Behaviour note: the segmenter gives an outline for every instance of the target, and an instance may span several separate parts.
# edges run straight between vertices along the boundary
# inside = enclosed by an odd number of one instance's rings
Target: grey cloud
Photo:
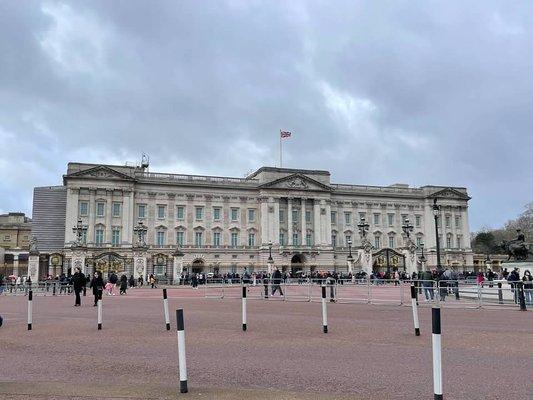
[[[299,2],[181,1],[75,1],[0,2],[0,137],[6,150],[0,157],[0,210],[29,209],[32,186],[58,183],[68,160],[118,162],[137,159],[143,150],[151,155],[153,168],[172,168],[178,171],[239,176],[260,165],[277,163],[278,129],[293,130],[293,137],[284,142],[287,166],[330,169],[336,182],[387,184],[400,181],[415,184],[467,185],[472,195],[471,226],[498,225],[519,212],[522,205],[531,200],[532,175],[525,167],[533,143],[529,130],[532,84],[529,73],[533,58],[528,55],[533,37],[526,22],[531,20],[533,7],[527,3],[489,2],[452,3],[448,2]]]

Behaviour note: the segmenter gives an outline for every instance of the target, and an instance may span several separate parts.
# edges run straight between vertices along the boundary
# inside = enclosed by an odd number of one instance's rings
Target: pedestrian
[[[520,281],[518,268],[516,266],[513,271],[507,275],[507,281],[510,283],[511,289],[514,295],[514,301],[517,305],[518,304],[519,300],[519,292],[517,288],[516,282]]]
[[[126,294],[127,289],[128,285],[128,280],[126,275],[124,274],[123,274],[120,279],[120,295]]]
[[[272,277],[273,282],[272,289],[272,295],[274,295],[277,289],[278,290],[279,290],[280,295],[283,296],[284,295],[280,285],[282,281],[282,275],[278,268],[276,267]]]
[[[80,306],[81,306],[81,299],[80,294],[86,284],[86,278],[79,267],[75,267],[75,272],[72,278],[73,286],[74,286],[75,298],[75,307]]]
[[[109,277],[109,282],[111,283],[110,294],[114,296],[115,294],[116,285],[118,281],[118,277],[115,273],[114,270]]]
[[[139,276],[138,279],[138,286],[141,287],[143,286],[144,281],[143,276]]]
[[[530,271],[529,270],[525,270],[524,275],[522,279],[524,287],[525,300],[528,305],[533,305],[533,278]]]
[[[156,284],[156,280],[154,275],[152,274],[150,274],[149,278],[149,282],[151,286],[152,290],[154,288],[157,288]]]
[[[104,283],[101,272],[100,271],[96,271],[92,280],[91,279],[90,287],[92,290],[94,297],[94,306],[97,306],[97,302],[102,299],[102,296],[104,287]]]
[[[198,285],[198,275],[196,274],[192,274],[191,282],[192,286],[193,289],[197,289]]]
[[[433,278],[433,277],[430,271],[426,270],[427,271],[422,271],[420,274],[420,280],[424,289],[424,293],[426,302],[427,302],[434,299]]]
[[[135,280],[133,275],[130,275],[129,282],[129,287],[131,288],[135,287]]]

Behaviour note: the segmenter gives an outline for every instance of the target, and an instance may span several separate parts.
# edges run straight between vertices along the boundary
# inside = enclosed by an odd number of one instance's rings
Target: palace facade
[[[363,219],[368,225],[366,237],[372,246],[373,268],[403,267],[402,258],[409,243],[402,227],[407,218],[413,227],[410,233],[411,245],[416,245],[417,263],[423,247],[428,266],[436,265],[436,245],[433,203],[436,197],[440,206],[439,226],[442,264],[458,267],[473,264],[468,221],[468,193],[463,187],[424,186],[416,189],[400,183],[384,187],[332,183],[329,171],[263,167],[244,178],[186,175],[148,172],[145,167],[69,163],[61,186],[35,188],[32,233],[35,237],[39,254],[39,276],[68,272],[73,266],[73,259],[81,256],[81,263],[88,273],[95,268],[135,274],[134,267],[136,257],[143,253],[144,272],[169,277],[176,273],[176,258],[181,271],[213,273],[241,272],[245,266],[249,271],[265,271],[270,254],[275,265],[285,270],[348,270],[347,256],[353,251],[354,269],[358,269],[358,251],[362,244],[358,226]],[[145,229],[145,247],[137,234],[140,222]],[[79,220],[82,226],[80,243],[75,228]]]

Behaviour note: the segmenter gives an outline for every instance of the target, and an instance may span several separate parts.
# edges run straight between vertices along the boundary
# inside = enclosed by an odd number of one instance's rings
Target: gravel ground
[[[433,399],[431,348],[431,311],[427,308],[420,309],[422,337],[413,336],[411,308],[391,305],[328,304],[329,334],[322,334],[320,303],[248,300],[248,331],[242,333],[240,300],[234,299],[175,298],[178,292],[170,291],[170,309],[184,308],[190,393],[182,398],[251,399]],[[26,298],[0,296],[0,313],[4,318],[4,325],[0,330],[0,399],[37,399],[176,398],[177,378],[177,352],[174,313],[172,331],[165,331],[161,303],[156,290],[134,289],[126,296],[104,297],[103,331],[96,330],[96,308],[92,307],[90,296],[82,299],[83,307],[73,308],[73,296],[36,297],[34,303],[34,330],[26,331]],[[533,316],[531,311],[442,309],[443,381],[445,399],[533,399],[533,347],[525,343],[533,343]]]

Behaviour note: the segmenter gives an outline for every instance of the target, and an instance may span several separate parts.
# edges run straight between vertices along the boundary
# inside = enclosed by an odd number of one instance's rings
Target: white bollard
[[[247,330],[247,293],[246,286],[243,286],[242,289],[242,330],[245,331]]]
[[[178,344],[178,356],[179,368],[180,390],[181,393],[188,393],[187,382],[187,374],[186,361],[185,342],[184,322],[183,313],[183,309],[177,309],[176,312],[177,332]]]
[[[169,310],[168,306],[167,289],[163,289],[163,298],[164,314],[166,326],[167,331],[168,330],[170,330],[170,325]]]
[[[441,341],[441,328],[440,307],[432,307],[432,336],[433,358],[433,370],[434,392],[434,400],[443,400],[442,378],[442,374]]]
[[[326,292],[326,286],[322,284],[322,313],[323,327],[323,331],[324,333],[328,333],[327,314]]]
[[[32,307],[33,293],[31,289],[28,294],[28,301],[27,324],[28,322],[27,328],[28,330],[32,330]]]
[[[102,328],[102,299],[99,299],[97,302],[97,326],[98,330],[101,330]]]
[[[419,320],[418,313],[418,307],[416,297],[416,289],[414,285],[412,284],[410,288],[411,290],[411,297],[412,309],[414,324],[415,332],[415,336],[420,336]]]

